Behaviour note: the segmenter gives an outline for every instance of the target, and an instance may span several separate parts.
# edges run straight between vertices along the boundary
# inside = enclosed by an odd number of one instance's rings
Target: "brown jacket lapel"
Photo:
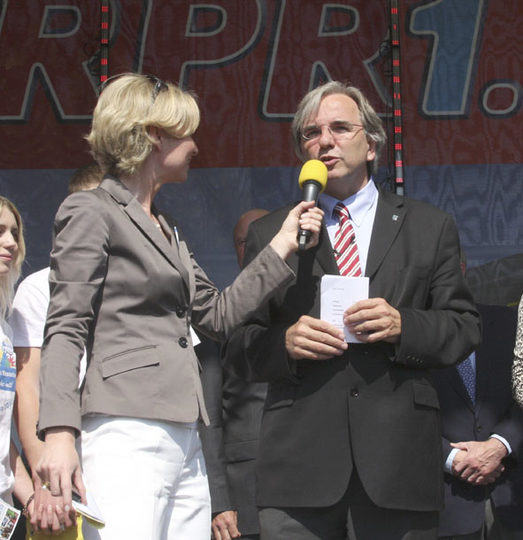
[[[186,261],[182,261],[179,247],[175,237],[174,231],[170,228],[166,220],[160,216],[160,222],[165,231],[171,236],[171,243],[166,237],[155,225],[145,212],[140,204],[131,192],[117,179],[113,177],[106,177],[103,181],[100,187],[109,193],[114,200],[119,204],[139,231],[145,236],[158,251],[180,274],[188,291],[190,290],[190,278],[188,269],[190,266],[190,260]],[[190,259],[187,254],[186,259]]]

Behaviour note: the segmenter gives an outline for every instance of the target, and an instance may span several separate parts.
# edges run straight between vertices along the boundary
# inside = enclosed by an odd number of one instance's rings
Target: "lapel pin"
[[[392,220],[394,221],[397,221],[399,216],[395,214],[392,216]]]

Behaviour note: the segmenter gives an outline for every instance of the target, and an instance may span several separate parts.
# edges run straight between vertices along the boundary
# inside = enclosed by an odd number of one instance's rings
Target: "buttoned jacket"
[[[207,422],[197,361],[190,336],[190,324],[215,339],[222,339],[278,287],[292,277],[292,272],[282,259],[270,248],[241,274],[233,285],[220,294],[194,259],[179,231],[158,214],[161,229],[157,228],[130,191],[115,177],[106,177],[98,189],[72,194],[64,202],[56,215],[50,277],[51,295],[42,354],[41,378],[40,431],[52,426],[68,426],[80,430],[82,415],[96,413],[192,423],[200,416]],[[83,388],[77,389],[78,371],[84,345],[87,352],[87,372]]]
[[[233,363],[238,373],[253,380],[269,382],[260,439],[257,501],[259,506],[329,506],[341,499],[355,467],[369,497],[380,507],[410,510],[439,510],[443,504],[443,477],[441,462],[439,402],[428,369],[452,365],[466,357],[480,341],[479,317],[459,267],[459,242],[456,227],[451,217],[434,207],[380,190],[366,265],[370,297],[382,297],[401,314],[401,337],[396,345],[382,342],[373,345],[349,344],[346,354],[323,361],[290,361],[286,349],[286,330],[303,315],[320,318],[320,286],[322,275],[339,273],[325,228],[315,249],[288,258],[288,264],[296,271],[296,278],[280,291],[245,325],[236,330],[227,345],[226,360]],[[253,223],[249,229],[245,260],[250,261],[266,244],[288,210],[282,209]]]

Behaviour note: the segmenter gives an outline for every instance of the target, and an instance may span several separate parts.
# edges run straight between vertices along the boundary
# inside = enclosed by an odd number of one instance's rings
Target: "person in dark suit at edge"
[[[244,540],[259,540],[259,527],[255,495],[255,487],[256,483],[255,468],[259,445],[259,435],[264,404],[267,392],[267,383],[254,383],[238,377],[226,364],[223,373],[223,411],[225,455],[227,463],[227,474],[232,498],[238,513],[238,524]],[[269,213],[266,209],[252,209],[243,214],[238,221],[234,230],[234,242],[239,267],[244,268],[245,245],[250,224]]]
[[[299,158],[323,160],[328,170],[328,184],[318,203],[326,215],[318,247],[288,259],[298,275],[230,336],[226,350],[226,361],[233,363],[240,376],[269,383],[261,431],[257,471],[257,501],[262,540],[382,540],[433,539],[437,537],[438,515],[443,505],[443,482],[438,400],[428,369],[453,365],[467,357],[480,341],[480,319],[459,267],[459,237],[452,217],[428,204],[397,196],[376,186],[373,179],[386,137],[379,117],[360,90],[337,82],[330,82],[309,92],[300,103],[291,128]],[[343,261],[350,252],[355,275],[369,276],[369,299],[347,306],[342,319],[361,343],[347,344],[340,329],[320,319],[320,279],[324,274],[339,274],[336,258]],[[288,211],[283,208],[250,225],[245,256],[246,264],[263,248]],[[341,228],[333,211],[339,200],[348,208],[349,218],[343,218]]]
[[[521,512],[523,497],[523,411],[512,397],[511,385],[512,351],[516,333],[516,311],[506,306],[478,305],[483,324],[481,346],[459,365],[433,371],[434,383],[439,395],[442,425],[442,442],[445,476],[445,509],[440,513],[439,537],[446,540],[523,540],[523,516]],[[462,253],[462,267],[465,259]]]
[[[212,524],[212,531],[214,540],[226,540],[241,537],[246,540],[259,540],[259,529],[255,496],[255,461],[257,453],[259,432],[266,391],[266,383],[250,383],[238,377],[228,368],[223,369],[218,345],[208,340],[203,340],[196,348],[196,352],[202,363],[202,384],[210,421],[209,426],[200,425],[200,435],[207,468],[213,517]],[[234,244],[239,267],[243,268],[244,249],[249,225],[255,220],[268,214],[268,210],[260,209],[251,209],[240,216],[233,232]]]

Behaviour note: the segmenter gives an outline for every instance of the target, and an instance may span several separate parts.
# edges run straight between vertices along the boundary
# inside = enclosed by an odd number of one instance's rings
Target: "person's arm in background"
[[[13,472],[15,482],[14,485],[14,493],[16,497],[24,506],[24,512],[27,517],[30,518],[34,511],[34,493],[33,484],[31,479],[16,448],[15,444],[11,440],[10,449],[10,465]]]
[[[38,419],[39,395],[40,348],[32,347],[14,347],[17,359],[16,396],[14,415],[18,433],[24,454],[32,471],[35,468],[43,449],[43,442],[36,437],[36,427]]]
[[[14,414],[15,421],[22,448],[31,470],[35,468],[43,448],[43,442],[36,437],[36,427],[38,419],[39,396],[40,349],[43,339],[43,335],[49,300],[48,272],[43,270],[30,276],[19,285],[13,304],[13,311],[9,321],[13,331],[13,342],[17,360],[16,395]]]

